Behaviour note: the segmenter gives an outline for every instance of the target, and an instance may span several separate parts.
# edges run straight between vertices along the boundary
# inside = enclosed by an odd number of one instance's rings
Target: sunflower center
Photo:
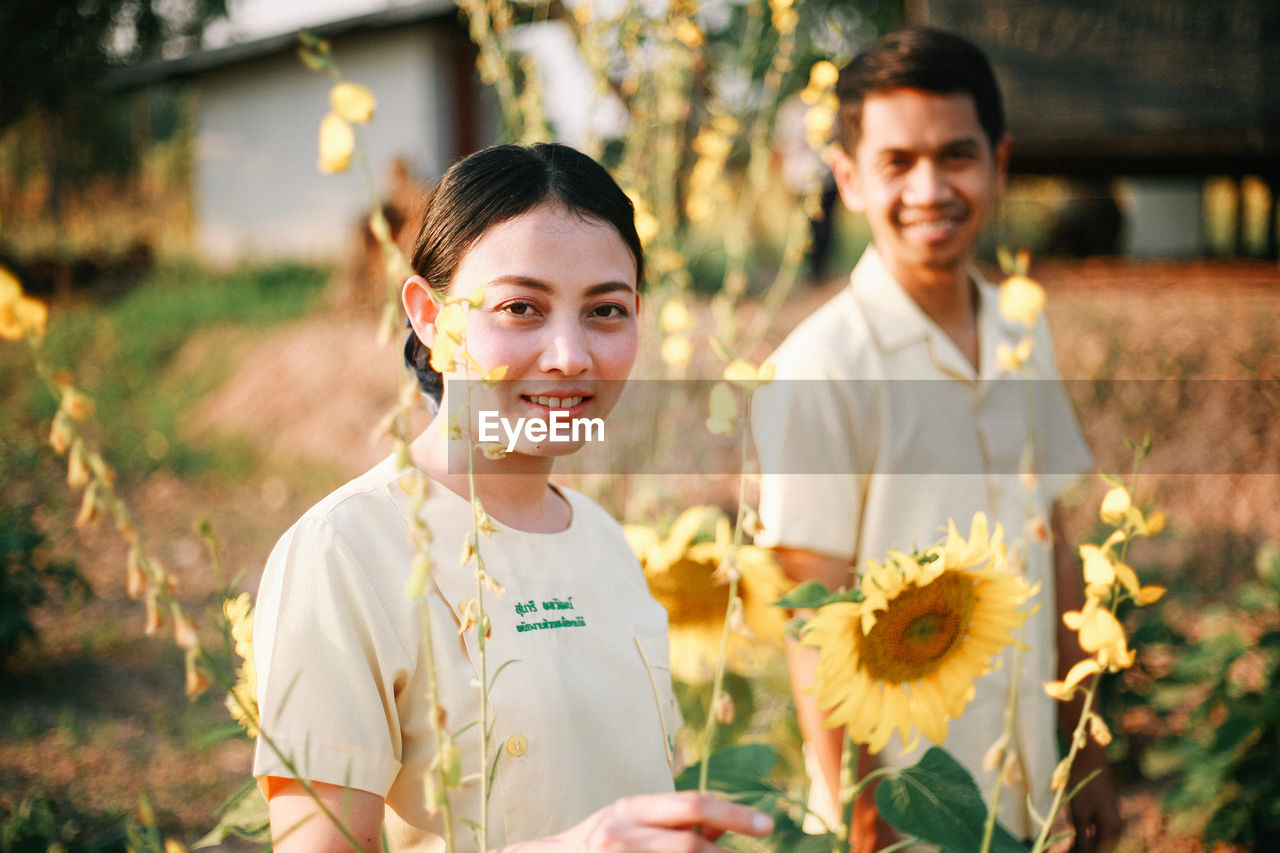
[[[715,582],[712,577],[716,567],[711,564],[689,560],[682,560],[666,572],[649,579],[651,592],[667,611],[671,625],[691,626],[704,623],[721,625],[727,611],[729,591],[728,584]]]
[[[861,660],[871,678],[891,683],[913,682],[934,672],[944,663],[951,652],[963,639],[970,623],[974,606],[973,579],[962,573],[948,572],[923,587],[910,586],[889,601],[887,610],[879,612],[871,630],[864,635],[859,627],[853,627]]]

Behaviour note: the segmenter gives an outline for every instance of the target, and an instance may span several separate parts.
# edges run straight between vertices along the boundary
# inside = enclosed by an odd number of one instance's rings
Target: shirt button
[[[414,485],[413,478],[405,475],[399,482],[401,489],[408,494],[412,494],[414,490]]]
[[[520,734],[516,734],[509,737],[506,742],[506,750],[509,755],[517,758],[523,755],[528,749],[528,741],[526,737]]]

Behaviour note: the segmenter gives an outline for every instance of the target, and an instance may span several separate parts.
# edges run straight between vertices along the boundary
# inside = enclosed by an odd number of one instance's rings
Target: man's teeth
[[[529,399],[536,404],[554,409],[569,409],[581,403],[586,398],[583,396],[573,396],[564,398],[548,396],[530,396]]]

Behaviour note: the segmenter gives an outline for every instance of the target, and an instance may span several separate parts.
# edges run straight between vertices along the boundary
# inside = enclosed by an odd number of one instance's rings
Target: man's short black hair
[[[860,136],[863,105],[868,96],[896,89],[914,89],[937,94],[969,94],[974,100],[979,122],[993,149],[1005,136],[1005,121],[1002,96],[988,59],[978,47],[953,33],[922,26],[913,26],[892,33],[850,61],[841,71],[837,85],[839,103],[839,141],[847,153],[853,154]]]

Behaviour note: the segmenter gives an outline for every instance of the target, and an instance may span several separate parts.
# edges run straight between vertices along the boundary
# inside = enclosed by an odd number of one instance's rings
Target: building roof
[[[129,89],[162,81],[190,77],[212,70],[295,49],[298,45],[298,31],[288,31],[283,33],[212,49],[197,51],[177,58],[145,62],[113,71],[103,79],[102,85],[109,90]],[[453,19],[459,13],[454,0],[420,0],[420,2],[394,6],[374,12],[303,28],[316,36],[328,39],[345,35],[382,30],[423,21]]]

